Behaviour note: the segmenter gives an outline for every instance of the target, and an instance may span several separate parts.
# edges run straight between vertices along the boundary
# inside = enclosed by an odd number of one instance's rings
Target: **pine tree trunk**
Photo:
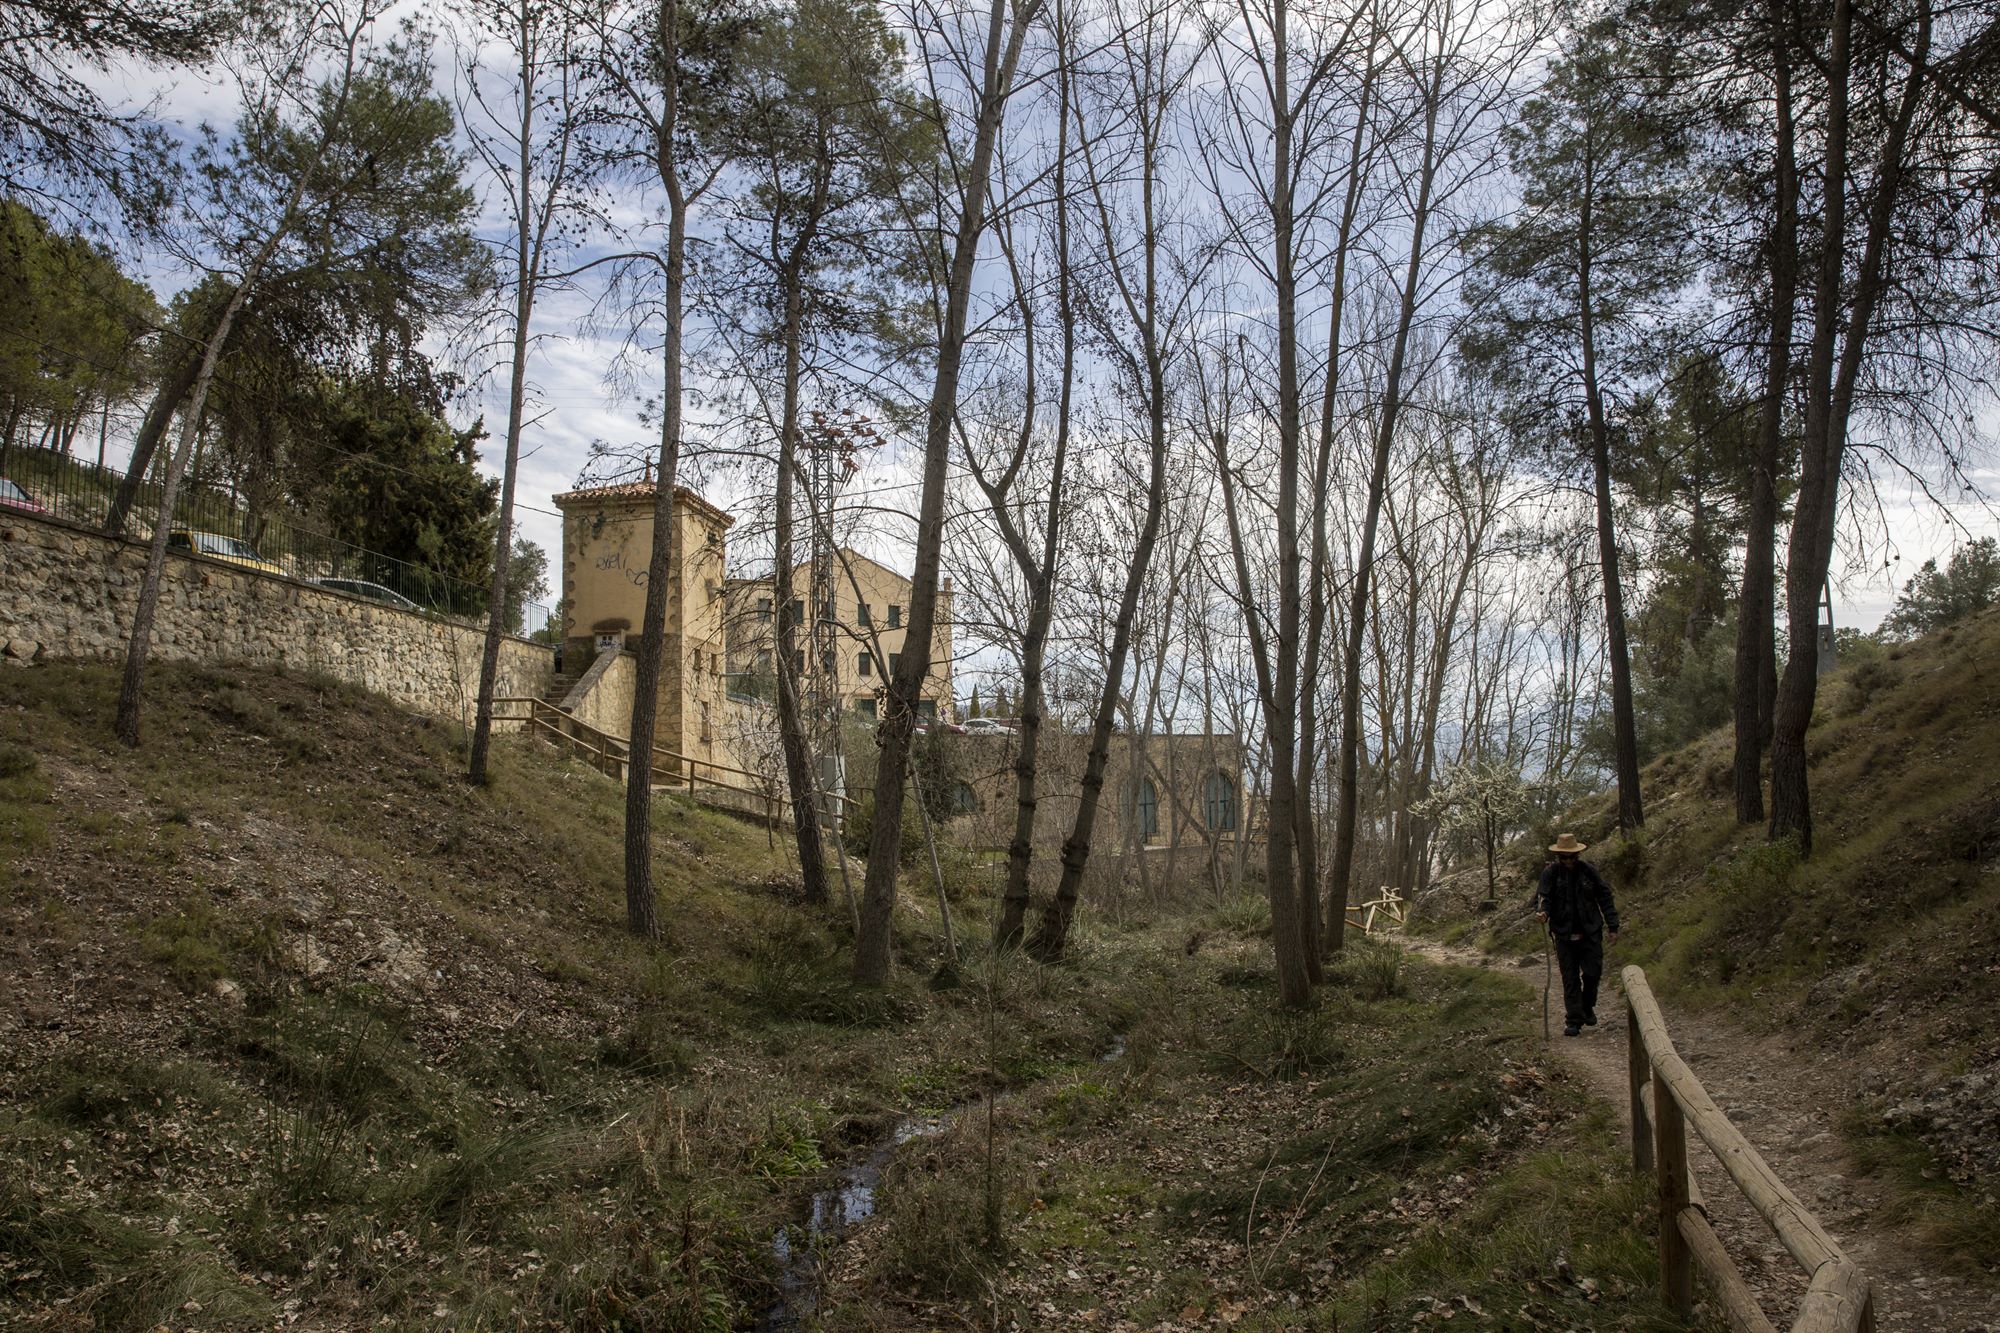
[[[1792,117],[1789,45],[1782,8],[1774,4],[1771,19],[1775,101],[1774,183],[1777,207],[1769,248],[1771,283],[1768,358],[1745,524],[1746,548],[1738,615],[1732,716],[1734,731],[1733,787],[1738,822],[1761,822],[1765,813],[1762,786],[1762,760],[1770,738],[1775,690],[1775,552],[1777,517],[1776,476],[1783,435],[1797,284],[1797,175]]]
[[[793,667],[798,628],[790,612],[795,593],[794,497],[798,455],[800,396],[800,335],[801,303],[797,271],[785,273],[785,362],[774,514],[774,590],[777,703],[780,734],[793,812],[794,834],[802,875],[805,901],[817,904],[828,901],[829,890],[820,814],[821,801],[798,694],[801,673]],[[817,577],[828,577],[824,571],[815,571]]]
[[[881,986],[887,982],[892,961],[891,937],[904,798],[916,705],[931,664],[944,520],[945,494],[972,285],[980,239],[985,230],[990,179],[1005,106],[1030,22],[1039,6],[1032,1],[1009,22],[1008,0],[992,0],[973,153],[965,177],[965,202],[954,244],[932,396],[928,408],[913,582],[904,648],[889,683],[883,719],[878,729],[879,750],[874,793],[875,804],[852,978],[858,986]]]
[[[629,733],[624,849],[628,929],[642,939],[657,940],[661,934],[652,868],[652,760],[656,733],[659,687],[665,659],[667,614],[674,595],[673,548],[675,493],[681,444],[684,281],[688,202],[678,170],[676,136],[678,120],[678,0],[663,0],[658,9],[656,34],[666,71],[664,105],[655,140],[656,162],[669,199],[668,235],[665,265],[662,414],[647,587]]]
[[[1818,599],[1830,567],[1838,505],[1840,475],[1851,407],[1884,278],[1887,249],[1906,163],[1906,146],[1927,78],[1932,10],[1926,3],[1918,14],[1918,34],[1899,106],[1880,142],[1865,236],[1842,331],[1843,245],[1825,245],[1815,295],[1815,330],[1808,363],[1808,396],[1799,491],[1793,519],[1787,571],[1789,650],[1773,717],[1770,839],[1795,838],[1803,854],[1811,854],[1813,839],[1806,742],[1816,697],[1818,669]],[[1827,67],[1829,95],[1825,180],[1845,182],[1848,165],[1847,101],[1852,15],[1851,0],[1836,0]],[[1825,235],[1844,237],[1844,189],[1833,189],[1823,205]]]
[[[1612,501],[1609,432],[1597,371],[1592,268],[1592,185],[1586,184],[1581,207],[1578,280],[1579,320],[1583,380],[1591,454],[1600,571],[1611,682],[1618,825],[1622,831],[1641,827],[1644,822],[1626,621]]]
[[[175,412],[194,390],[204,357],[190,355],[175,363],[162,379],[135,441],[126,472],[111,501],[104,524],[104,532],[115,538],[121,538],[159,444],[164,437]]]
[[[126,745],[135,747],[140,743],[144,675],[149,658],[151,634],[156,614],[173,511],[180,484],[193,455],[203,409],[223,346],[265,256],[247,266],[245,276],[225,306],[199,360],[179,443],[169,458],[130,633],[113,728],[114,735]],[[265,246],[264,256],[275,248],[279,238],[274,236]]]

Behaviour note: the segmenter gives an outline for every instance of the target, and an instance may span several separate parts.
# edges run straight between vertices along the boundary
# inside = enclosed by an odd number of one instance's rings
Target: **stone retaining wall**
[[[163,660],[273,664],[319,672],[374,691],[416,711],[469,723],[476,694],[483,634],[469,625],[381,604],[207,558],[168,553],[155,625],[152,653]],[[0,510],[0,659],[19,665],[42,659],[115,659],[123,654],[147,554],[146,548],[63,522]],[[540,697],[554,670],[552,648],[512,637],[502,640],[497,695]]]

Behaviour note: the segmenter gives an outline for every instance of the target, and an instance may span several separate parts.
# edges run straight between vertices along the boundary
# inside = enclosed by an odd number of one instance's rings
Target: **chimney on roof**
[[[652,480],[651,461],[649,456],[643,463],[643,480],[645,484],[650,484]]]

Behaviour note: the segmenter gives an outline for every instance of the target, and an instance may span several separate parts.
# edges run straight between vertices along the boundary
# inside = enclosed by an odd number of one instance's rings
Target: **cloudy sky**
[[[525,431],[517,496],[520,531],[554,557],[559,548],[560,521],[549,497],[574,485],[598,441],[629,452],[647,449],[656,435],[645,414],[646,400],[657,388],[653,330],[642,332],[644,364],[622,376],[614,373],[627,349],[623,329],[597,329],[591,317],[599,291],[585,288],[551,295],[540,312],[531,370],[532,418]],[[1929,479],[1934,493],[1949,497],[1942,508],[1904,476],[1877,477],[1876,503],[1853,507],[1836,562],[1835,613],[1837,623],[1865,628],[1874,626],[1893,601],[1896,591],[1926,558],[1945,558],[1966,539],[2000,532],[1990,496],[2000,492],[2000,469],[1988,462],[1967,475],[1980,494],[1966,494],[1938,478]],[[104,72],[100,81],[113,100],[188,130],[205,121],[225,125],[235,114],[236,86],[225,70],[160,72],[124,69]],[[894,517],[914,507],[914,450],[909,441],[890,438],[850,485],[845,497],[882,515],[862,542],[876,558],[907,570],[910,524]],[[463,421],[482,415],[494,437],[481,466],[498,473],[497,440],[506,416],[505,363],[497,357],[459,410]],[[759,526],[752,479],[741,470],[717,465],[693,479],[711,498],[744,519],[744,534]],[[497,241],[510,229],[490,197],[479,230]],[[158,267],[147,274],[164,297],[186,283],[186,274]],[[454,78],[448,44],[439,43],[439,86],[448,88]],[[693,436],[700,437],[703,409],[692,410]]]

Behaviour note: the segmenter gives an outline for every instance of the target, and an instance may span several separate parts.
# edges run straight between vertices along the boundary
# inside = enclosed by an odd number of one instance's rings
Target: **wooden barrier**
[[[628,742],[585,723],[544,700],[531,697],[495,698],[494,721],[519,724],[529,733],[543,736],[569,752],[583,754],[592,766],[621,781],[626,777],[630,760]],[[652,786],[657,789],[683,790],[696,799],[707,797],[716,804],[715,793],[726,792],[755,800],[756,809],[739,810],[772,824],[782,822],[785,804],[756,773],[654,746],[651,767]],[[822,793],[829,802],[845,807],[846,798],[837,793]],[[517,705],[525,711],[510,711]],[[509,712],[498,711],[505,704]]]
[[[1874,1311],[1869,1281],[1715,1104],[1675,1050],[1642,968],[1628,965],[1621,973],[1628,1001],[1629,1070],[1634,1172],[1656,1176],[1662,1292],[1666,1301],[1684,1320],[1692,1316],[1694,1267],[1698,1262],[1737,1333],[1777,1333],[1716,1234],[1688,1163],[1688,1130],[1690,1126],[1811,1280],[1790,1333],[1874,1333]]]
[[[1366,936],[1373,934],[1378,913],[1396,926],[1406,925],[1405,901],[1394,886],[1383,886],[1377,899],[1370,902],[1357,905],[1350,905],[1345,909],[1348,915],[1349,924],[1358,926]]]

